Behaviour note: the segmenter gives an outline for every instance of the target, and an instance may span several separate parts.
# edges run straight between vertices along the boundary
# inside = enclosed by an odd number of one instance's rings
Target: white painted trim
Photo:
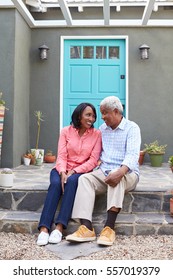
[[[66,21],[64,20],[58,20],[60,21],[54,20],[50,20],[49,22],[45,20],[35,20],[37,21],[33,21],[32,26],[30,25],[31,28],[40,28],[59,27],[68,27]],[[142,24],[142,20],[140,19],[138,20],[110,20],[109,25],[109,27],[143,27]],[[86,20],[76,20],[71,23],[74,24],[70,27],[77,27],[81,28],[86,27],[104,27],[104,20],[99,20],[93,21],[91,20],[87,22]],[[147,26],[146,24],[145,27],[172,27],[173,25],[173,20],[157,20],[151,19],[153,20],[148,20]],[[16,0],[12,0],[14,1]]]
[[[126,117],[128,120],[129,116],[129,38],[127,35],[125,38],[125,46],[126,60],[125,65],[126,63],[126,71],[125,76],[126,74],[125,78],[126,76]]]
[[[8,8],[13,7],[14,9],[14,5],[11,0],[0,0],[0,7],[4,8]]]
[[[31,28],[39,28],[44,27],[48,28],[55,27],[101,27],[105,26],[116,27],[141,27],[146,26],[155,27],[153,26],[162,27],[169,27],[173,26],[173,19],[160,19],[156,20],[152,19],[149,19],[154,5],[154,0],[148,0],[148,2],[132,2],[130,1],[125,3],[120,1],[120,6],[144,6],[145,8],[141,19],[115,19],[113,20],[109,19],[110,15],[110,11],[108,11],[108,7],[106,3],[107,0],[104,0],[104,7],[102,2],[99,3],[104,10],[104,18],[95,20],[87,19],[89,20],[73,20],[70,11],[69,6],[64,0],[60,0],[60,7],[64,16],[64,20],[35,20],[30,12],[22,0],[11,0],[19,12]],[[173,1],[157,2],[157,5],[162,7],[167,6],[173,6]],[[110,7],[114,6],[116,7],[118,3],[110,4]],[[46,5],[42,4],[41,7],[49,7]],[[89,5],[91,8],[92,4],[90,1]],[[78,7],[78,3],[74,4]],[[3,0],[3,4],[4,2],[6,0]]]
[[[154,6],[155,0],[148,0],[147,4],[146,4],[142,18],[142,25],[147,25],[148,21],[150,18],[152,12],[154,8]]]
[[[22,0],[12,0],[12,1],[19,12],[23,17],[27,23],[31,28],[34,27],[34,19],[29,11],[26,7]]]
[[[91,36],[87,35],[89,36],[61,36],[60,39],[60,132],[63,126],[63,90],[64,70],[64,41],[66,40],[83,39],[81,40],[89,39],[93,40],[102,39],[109,39],[107,40],[115,39],[119,39],[117,40],[124,39],[125,41],[125,45],[126,61],[125,63],[126,71],[125,75],[126,79],[126,86],[125,84],[126,90],[125,88],[126,94],[126,117],[128,120],[129,112],[129,81],[128,77],[129,59],[128,52],[129,54],[129,42],[128,37],[127,35],[123,35],[117,36],[119,35],[111,36]]]
[[[59,114],[60,122],[60,132],[63,126],[63,88],[64,72],[64,40],[65,40],[63,36],[61,36],[60,41],[60,108],[59,106],[60,110]]]
[[[104,0],[103,13],[104,19],[104,23],[106,26],[109,25],[110,17],[110,6],[108,1],[106,0]]]
[[[71,26],[72,24],[72,19],[70,11],[68,7],[67,2],[64,1],[64,0],[60,0],[58,1],[62,12],[68,26]]]

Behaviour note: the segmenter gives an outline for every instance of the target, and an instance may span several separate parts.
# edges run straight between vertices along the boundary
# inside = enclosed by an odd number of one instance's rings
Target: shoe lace
[[[83,236],[83,235],[86,231],[86,230],[85,226],[81,225],[78,230],[78,233]]]
[[[106,227],[102,230],[101,234],[102,236],[106,236],[110,235],[111,231],[112,230],[108,227]]]

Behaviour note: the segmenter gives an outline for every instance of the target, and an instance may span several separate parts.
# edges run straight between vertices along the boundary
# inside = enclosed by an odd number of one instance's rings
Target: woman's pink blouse
[[[58,151],[57,155],[56,168],[58,172],[68,171],[69,170],[73,170],[77,173],[85,173],[93,170],[97,165],[98,160],[100,156],[101,150],[101,134],[100,130],[96,130],[95,128],[90,128],[80,137],[77,129],[70,125],[71,126],[64,127],[61,132],[58,143]]]

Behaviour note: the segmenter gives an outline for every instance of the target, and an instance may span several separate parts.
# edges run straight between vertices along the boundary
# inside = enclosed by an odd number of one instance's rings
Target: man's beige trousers
[[[72,219],[86,219],[92,221],[92,215],[94,207],[95,199],[95,195],[107,192],[107,211],[113,206],[117,208],[122,208],[125,193],[130,191],[135,188],[138,181],[138,176],[132,172],[127,174],[123,177],[121,181],[116,187],[112,187],[104,183],[105,176],[101,170],[101,168],[90,173],[83,174],[79,177],[78,186],[75,198],[74,205],[72,213]]]

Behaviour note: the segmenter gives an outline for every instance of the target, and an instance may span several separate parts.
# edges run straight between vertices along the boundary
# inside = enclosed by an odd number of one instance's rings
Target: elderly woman
[[[59,139],[56,166],[51,170],[50,177],[50,184],[44,205],[38,228],[40,232],[37,241],[37,245],[45,245],[48,243],[59,243],[62,239],[62,231],[67,227],[69,219],[70,219],[78,183],[78,178],[84,173],[92,171],[97,165],[101,150],[101,135],[100,131],[95,129],[93,125],[96,120],[96,111],[94,106],[89,103],[81,103],[76,108],[72,114],[72,118],[71,125],[63,128],[60,135]],[[62,199],[58,215],[54,222],[54,217],[61,197]],[[55,222],[55,229],[51,232],[52,223]]]

